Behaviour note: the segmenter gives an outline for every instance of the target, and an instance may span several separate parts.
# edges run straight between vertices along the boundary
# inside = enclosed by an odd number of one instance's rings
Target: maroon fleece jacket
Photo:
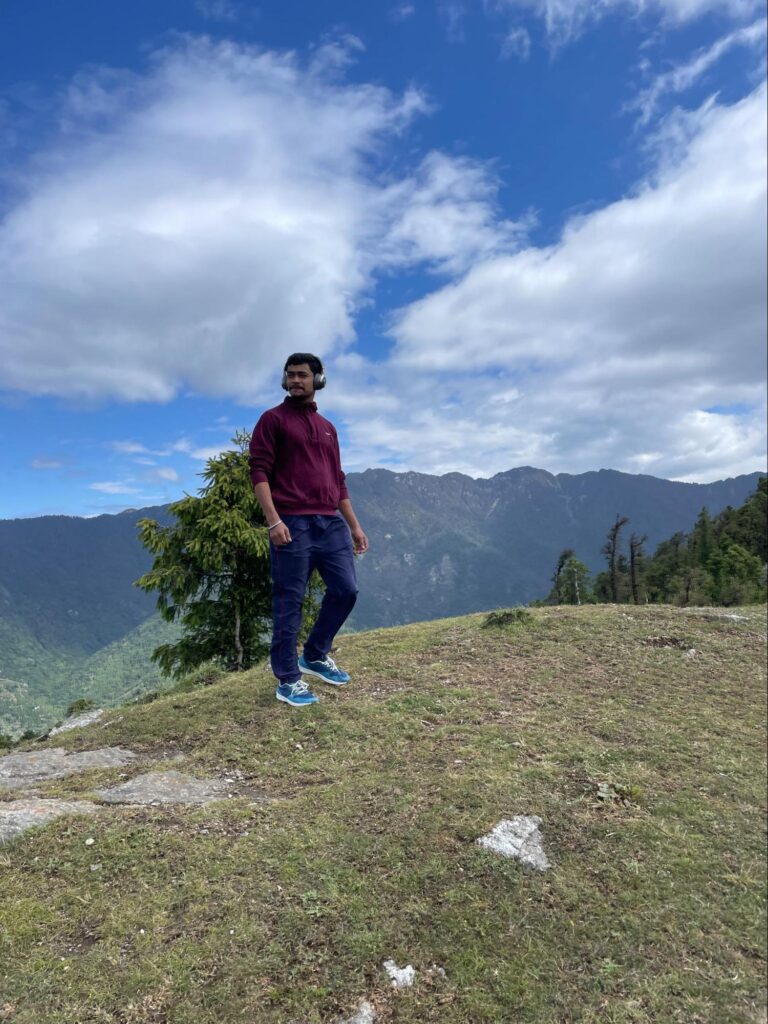
[[[295,402],[287,396],[282,404],[265,412],[255,425],[250,444],[250,473],[253,484],[268,481],[275,507],[280,515],[304,514],[335,515],[341,501],[349,496],[341,466],[337,434],[333,424],[318,413],[315,402],[307,404]]]

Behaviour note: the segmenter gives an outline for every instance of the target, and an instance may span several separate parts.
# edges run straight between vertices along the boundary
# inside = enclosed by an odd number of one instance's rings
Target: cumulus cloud
[[[563,470],[610,466],[678,477],[708,479],[721,472],[753,470],[764,462],[766,138],[765,86],[730,108],[711,103],[690,114],[677,113],[675,131],[658,135],[658,169],[627,198],[570,222],[557,245],[487,259],[462,277],[401,310],[392,326],[396,348],[386,370],[392,393],[403,396],[398,412],[372,410],[353,430],[357,442],[382,461],[402,459],[412,468],[488,473],[525,462]],[[739,404],[743,411],[729,414],[707,411]]]
[[[494,203],[496,185],[485,167],[465,158],[450,157],[442,153],[434,152],[425,158],[413,176],[389,188],[382,196],[382,203],[390,225],[379,253],[382,262],[400,266],[423,263],[438,271],[453,274],[461,273],[478,260],[501,251],[519,249],[534,221],[531,217],[514,222],[497,219]]]
[[[479,164],[435,155],[412,177],[386,178],[376,170],[387,147],[428,105],[414,89],[397,96],[385,88],[339,81],[340,55],[359,48],[350,37],[320,46],[307,68],[296,56],[195,39],[155,55],[151,70],[144,76],[104,72],[82,76],[70,87],[61,116],[61,138],[30,167],[26,193],[0,226],[0,387],[41,394],[164,401],[185,390],[252,400],[271,371],[275,349],[330,352],[352,343],[354,315],[381,264],[421,259],[456,268],[475,254],[504,248],[515,234],[502,224],[494,238],[492,187]]]

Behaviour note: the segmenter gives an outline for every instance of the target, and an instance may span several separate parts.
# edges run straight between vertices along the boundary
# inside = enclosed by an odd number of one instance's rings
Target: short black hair
[[[284,366],[284,372],[287,371],[288,367],[303,364],[308,364],[313,374],[323,374],[324,370],[321,360],[316,356],[310,353],[293,353],[287,359]]]

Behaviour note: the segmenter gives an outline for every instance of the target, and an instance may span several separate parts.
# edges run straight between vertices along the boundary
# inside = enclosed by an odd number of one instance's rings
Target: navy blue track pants
[[[304,656],[308,661],[324,658],[331,649],[334,638],[354,606],[358,592],[351,539],[347,525],[341,516],[307,515],[283,515],[282,519],[293,537],[290,543],[280,547],[270,544],[272,587],[273,634],[271,648],[271,663],[274,674],[281,683],[293,683],[301,677],[297,655],[297,640],[301,622],[301,609],[311,571],[317,569],[326,587],[318,617],[304,646]]]

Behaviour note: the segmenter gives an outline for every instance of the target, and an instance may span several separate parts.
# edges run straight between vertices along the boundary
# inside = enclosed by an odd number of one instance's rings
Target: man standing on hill
[[[318,413],[314,394],[325,386],[326,380],[320,358],[308,353],[295,353],[286,359],[281,386],[289,393],[282,404],[263,413],[254,429],[250,445],[251,478],[269,530],[273,604],[272,669],[278,681],[276,698],[297,708],[319,701],[300,676],[307,673],[334,685],[345,685],[351,679],[329,656],[333,640],[356,602],[357,586],[353,554],[366,552],[369,543],[354,513],[342,472],[337,434],[333,424]],[[310,574],[316,568],[327,587],[316,622],[305,643],[302,656],[297,659],[297,642],[301,621],[301,610]]]

